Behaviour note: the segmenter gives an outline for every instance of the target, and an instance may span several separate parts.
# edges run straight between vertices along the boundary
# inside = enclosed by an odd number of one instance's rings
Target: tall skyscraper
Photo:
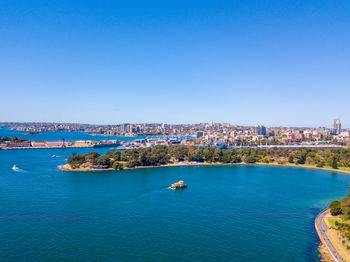
[[[334,134],[338,135],[339,134],[341,133],[341,128],[342,130],[341,126],[341,122],[340,119],[335,119],[333,122],[333,130]]]
[[[127,127],[127,129],[128,133],[132,133],[133,131],[133,125],[131,124],[130,123]]]
[[[128,125],[129,124],[126,123],[122,124],[121,128],[122,132],[127,132],[127,129]]]
[[[256,127],[255,130],[255,134],[258,135],[266,135],[266,127],[261,125],[260,125]]]

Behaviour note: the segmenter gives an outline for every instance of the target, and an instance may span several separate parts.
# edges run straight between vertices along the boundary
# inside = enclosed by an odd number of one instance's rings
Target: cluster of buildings
[[[89,132],[90,134],[95,135],[123,136],[135,137],[136,136],[176,136],[180,135],[182,136],[191,135],[190,129],[196,125],[188,124],[168,124],[148,123],[138,124],[122,123],[124,124],[117,125],[101,126],[92,131]]]
[[[194,142],[190,139],[183,139],[179,137],[153,137],[148,138],[136,139],[129,142],[121,142],[122,145],[117,149],[128,149],[141,148],[152,147],[158,145],[165,145],[163,146],[175,145],[184,144],[186,141],[189,142],[188,146],[190,145],[194,145]]]
[[[220,130],[214,129],[215,130],[209,129],[202,131],[198,131],[196,134],[196,142],[200,144],[205,144],[207,145],[219,143],[225,144],[229,146],[250,146],[273,145],[310,145],[333,144],[344,145],[350,143],[350,135],[349,130],[343,130],[341,127],[341,123],[339,119],[335,119],[333,128],[331,129],[323,127],[319,128],[301,128],[279,127],[266,127],[261,125],[254,127],[240,127],[234,126]]]
[[[137,139],[131,142],[124,144],[122,148],[127,148],[150,147],[159,144],[166,145],[175,144],[179,144],[199,146],[210,146],[224,148],[229,147],[233,148],[248,147],[269,147],[273,146],[288,147],[302,146],[315,147],[323,147],[344,146],[350,143],[350,135],[349,130],[342,130],[340,119],[335,119],[333,128],[327,128],[323,127],[317,128],[301,128],[279,127],[267,127],[260,125],[252,127],[231,125],[227,123],[205,123],[189,125],[154,125],[153,128],[158,132],[157,134],[163,136],[171,136],[178,135],[176,142],[169,138],[160,137],[152,139]],[[125,129],[130,128],[133,125],[125,124]]]
[[[84,124],[72,123],[54,123],[42,122],[44,123],[36,122],[25,122],[21,123],[17,122],[1,122],[0,124],[0,128],[5,127],[20,131],[33,132],[54,132],[67,131],[65,132],[82,131],[94,130],[99,126],[97,125]]]
[[[177,143],[188,145],[228,147],[232,147],[272,145],[319,145],[326,144],[345,145],[350,144],[350,135],[349,130],[342,129],[341,123],[340,119],[334,119],[332,128],[327,128],[323,127],[317,128],[268,127],[262,125],[254,126],[243,126],[233,125],[229,123],[214,123],[214,122],[194,124],[167,124],[149,123],[137,124],[125,123],[117,125],[96,125],[74,124],[40,123],[0,123],[0,127],[5,126],[18,130],[29,131],[85,131],[92,135],[142,137],[146,139],[137,139],[129,143],[123,145],[124,148],[151,146],[158,144],[163,144],[165,145]],[[170,139],[174,137],[177,139]]]

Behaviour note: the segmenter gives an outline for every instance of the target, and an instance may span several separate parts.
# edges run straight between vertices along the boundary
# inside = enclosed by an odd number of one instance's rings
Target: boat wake
[[[25,171],[19,168],[15,165],[11,168],[11,169],[16,172],[25,172]]]
[[[162,187],[164,188],[160,188],[148,191],[143,193],[142,196],[143,197],[148,197],[153,198],[157,197],[162,194],[166,193],[170,188],[168,187]]]

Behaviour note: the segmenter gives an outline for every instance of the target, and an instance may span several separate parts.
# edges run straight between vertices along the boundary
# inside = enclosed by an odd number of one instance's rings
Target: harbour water
[[[318,247],[319,241],[314,229],[314,217],[332,201],[346,195],[350,176],[334,172],[298,168],[251,166],[183,167],[104,172],[71,173],[58,170],[57,166],[64,163],[66,157],[71,156],[72,152],[83,153],[91,152],[91,148],[72,149],[18,150],[0,150],[0,261],[319,261]],[[66,133],[44,133],[36,140],[59,140],[64,135],[74,140],[85,139],[99,140],[81,132]],[[189,187],[183,190],[169,190],[169,185],[183,179]],[[0,129],[0,136],[23,136],[14,131]],[[103,153],[108,149],[102,148],[97,151]],[[33,141],[34,136],[24,136]],[[19,170],[11,169],[15,164]]]

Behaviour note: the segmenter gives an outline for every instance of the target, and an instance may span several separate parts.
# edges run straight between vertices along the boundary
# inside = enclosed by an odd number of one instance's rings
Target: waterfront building
[[[6,144],[6,147],[9,148],[20,148],[31,147],[31,142],[29,141],[25,141],[21,142],[15,143],[10,143]]]

